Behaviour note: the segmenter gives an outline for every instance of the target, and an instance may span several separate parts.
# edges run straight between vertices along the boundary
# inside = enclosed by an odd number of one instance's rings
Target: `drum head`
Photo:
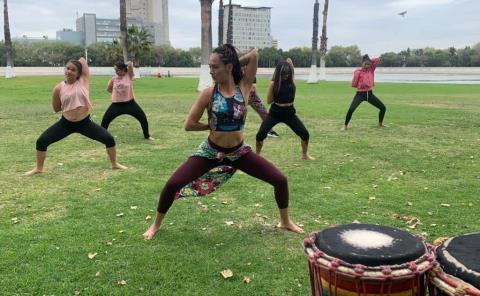
[[[335,257],[351,264],[361,264],[367,266],[373,266],[390,265],[406,263],[420,258],[426,252],[426,248],[421,239],[414,236],[409,233],[396,228],[369,224],[349,224],[335,227],[324,230],[316,234],[315,243],[318,249],[331,256]]]
[[[445,273],[461,279],[466,282],[480,289],[480,233],[473,233],[449,239],[437,248],[437,260]]]

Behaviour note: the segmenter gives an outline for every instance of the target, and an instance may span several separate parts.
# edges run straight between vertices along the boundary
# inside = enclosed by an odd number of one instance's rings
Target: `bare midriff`
[[[212,142],[221,147],[226,148],[230,148],[235,147],[242,143],[243,141],[243,131],[239,130],[241,131],[224,132],[220,131],[210,131],[209,138]]]
[[[82,106],[73,110],[67,111],[65,111],[62,113],[66,120],[67,119],[69,121],[76,122],[80,121],[87,117],[89,115],[89,111],[87,106]]]

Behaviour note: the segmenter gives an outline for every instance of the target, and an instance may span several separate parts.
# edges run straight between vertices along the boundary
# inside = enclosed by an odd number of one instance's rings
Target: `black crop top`
[[[277,95],[274,95],[273,101],[276,103],[285,104],[294,102],[295,96],[296,88],[294,84],[282,83],[279,90]]]

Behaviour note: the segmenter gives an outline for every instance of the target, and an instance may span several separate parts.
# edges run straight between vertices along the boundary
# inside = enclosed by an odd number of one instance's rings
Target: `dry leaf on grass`
[[[149,215],[148,214],[145,218],[145,220],[150,220],[153,218]]]
[[[127,283],[127,281],[125,280],[120,280],[122,281],[118,281],[117,284],[120,285],[126,285]]]
[[[437,246],[441,245],[444,241],[448,239],[448,237],[438,237],[438,238],[434,240],[433,244],[436,246]]]
[[[137,210],[138,206],[130,206],[130,209],[135,210]]]
[[[97,254],[95,251],[95,253],[93,252],[89,252],[87,255],[87,256],[89,259],[93,259]]]
[[[235,224],[234,223],[233,221],[225,221],[225,224],[230,226],[231,225]]]
[[[120,213],[116,214],[116,217],[123,217],[124,215],[123,211],[122,213]]]
[[[95,276],[97,277],[100,276],[100,272],[96,272]]]
[[[450,207],[450,204],[444,203],[439,204],[443,207]]]
[[[225,269],[227,270],[222,270],[224,271],[220,272],[224,279],[231,278],[233,276],[233,272],[229,269]]]
[[[16,224],[19,223],[19,219],[17,217],[13,217],[12,219],[11,217],[12,224]]]
[[[243,281],[244,283],[249,284],[251,282],[251,278],[247,276],[244,276]]]

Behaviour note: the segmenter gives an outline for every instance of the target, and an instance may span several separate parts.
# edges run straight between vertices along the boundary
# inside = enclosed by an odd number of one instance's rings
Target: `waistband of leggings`
[[[228,148],[223,147],[219,146],[213,142],[210,138],[208,138],[208,142],[211,147],[217,150],[226,154],[233,152],[237,150],[244,145],[243,141],[238,145],[234,147]]]

